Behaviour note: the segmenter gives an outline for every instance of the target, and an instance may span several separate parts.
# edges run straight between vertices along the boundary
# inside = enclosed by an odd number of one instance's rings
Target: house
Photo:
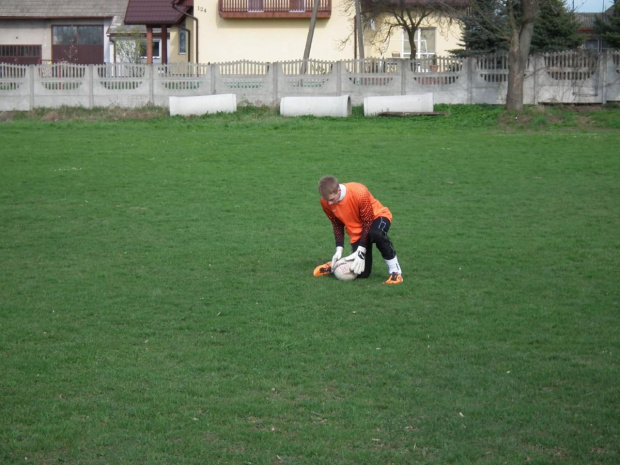
[[[298,60],[303,58],[314,0],[217,0],[194,0],[194,12],[200,24],[200,62],[221,62],[247,59],[255,61],[277,61]],[[350,0],[320,0],[316,27],[314,32],[310,57],[317,60],[349,60],[357,57],[355,42],[355,11]],[[417,40],[425,40],[427,53],[446,55],[448,50],[457,48],[461,38],[460,27],[455,22],[444,28],[435,23],[436,17],[430,17],[421,26],[425,37]],[[387,42],[377,46],[370,43],[372,34],[364,33],[365,57],[378,57],[407,56],[408,39],[400,29]],[[367,33],[372,29],[372,25],[366,25]],[[438,4],[445,2],[437,0]]]
[[[198,21],[191,13],[193,9],[193,0],[128,0],[127,7],[124,19],[125,28],[114,31],[118,38],[117,44],[120,45],[119,41],[134,41],[134,30],[138,35],[144,30],[146,31],[145,50],[146,63],[156,63],[197,62],[199,58],[197,37],[198,30]]]
[[[579,34],[585,37],[584,47],[589,50],[595,52],[602,52],[608,49],[608,48],[601,38],[594,30],[595,23],[597,18],[601,18],[612,14],[613,6],[603,13],[575,13],[575,16],[579,25]]]
[[[189,37],[193,30],[193,23],[187,28],[183,27],[191,6],[191,0],[149,0],[129,9],[128,0],[29,0],[10,1],[0,1],[0,62],[22,64],[69,62],[77,64],[96,64],[123,61],[161,63],[172,61],[195,61],[189,51]],[[170,50],[169,44],[171,40],[178,46]],[[151,48],[147,47],[147,36],[151,38]],[[137,23],[132,20],[137,17],[141,18]]]
[[[95,64],[113,61],[113,45],[110,38],[111,30],[122,25],[128,0],[22,0],[14,1],[2,0],[0,4],[0,63],[33,64],[59,62],[68,62],[80,64]]]
[[[303,57],[315,0],[32,0],[0,1],[0,62],[26,64],[65,62],[84,64],[127,62],[162,63],[189,62],[209,63],[245,60],[263,62],[298,60]],[[355,59],[358,55],[355,39],[355,15],[351,0],[320,0],[310,55],[312,59],[330,61]],[[459,26],[438,14],[427,17],[418,30],[416,40],[417,57],[448,55],[447,51],[458,47],[461,35]],[[372,21],[364,26],[365,57],[410,57],[409,37],[399,29],[380,43],[373,42],[373,25]],[[443,4],[447,0],[405,0],[409,2],[435,2]]]

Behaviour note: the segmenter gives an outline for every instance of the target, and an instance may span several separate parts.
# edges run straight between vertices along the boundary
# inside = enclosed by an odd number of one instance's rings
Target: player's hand
[[[349,267],[354,273],[359,275],[364,271],[365,267],[366,248],[360,245],[355,252],[347,257],[346,258],[347,261],[352,260],[353,262]]]
[[[334,266],[335,266],[336,262],[342,258],[343,251],[343,247],[341,246],[337,246],[336,249],[336,251],[332,258],[331,262],[332,270]]]

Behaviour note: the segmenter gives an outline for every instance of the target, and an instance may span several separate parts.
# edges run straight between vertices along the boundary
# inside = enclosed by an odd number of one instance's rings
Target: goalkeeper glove
[[[346,258],[347,261],[353,261],[349,268],[356,274],[360,274],[364,271],[365,267],[366,248],[360,245],[355,252],[347,257]]]
[[[336,249],[336,251],[332,258],[331,263],[332,270],[336,263],[336,262],[342,258],[343,251],[343,247],[341,246],[337,246]]]

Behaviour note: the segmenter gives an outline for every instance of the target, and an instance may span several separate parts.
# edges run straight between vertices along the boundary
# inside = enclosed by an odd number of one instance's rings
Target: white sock
[[[388,267],[388,270],[389,274],[395,272],[399,274],[403,274],[402,273],[397,257],[395,256],[394,258],[390,260],[386,260],[386,263]]]

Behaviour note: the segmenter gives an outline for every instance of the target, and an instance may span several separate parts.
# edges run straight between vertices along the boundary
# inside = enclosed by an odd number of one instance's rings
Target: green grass
[[[60,111],[13,115],[0,125],[0,332],[0,463],[73,464],[499,464],[617,464],[620,458],[620,337],[620,205],[618,108],[595,110],[586,123],[549,112],[513,116],[496,107],[440,107],[449,117],[365,119],[358,114],[350,119],[281,118],[268,109],[245,109],[236,114],[187,119],[167,117],[149,109],[145,120]],[[364,183],[395,214],[391,234],[406,280],[401,286],[383,286],[388,270],[379,258],[369,280],[343,283],[330,278],[312,278],[312,268],[332,257],[334,245],[330,225],[319,207],[316,183],[327,173]]]

